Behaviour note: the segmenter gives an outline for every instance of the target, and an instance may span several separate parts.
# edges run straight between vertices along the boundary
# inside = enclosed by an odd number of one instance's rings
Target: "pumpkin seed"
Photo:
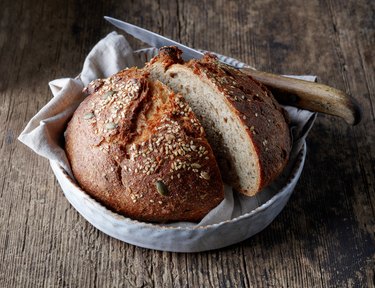
[[[112,130],[116,128],[117,126],[118,125],[112,122],[110,122],[105,124],[105,128],[108,130]]]
[[[169,192],[165,184],[161,181],[156,181],[155,183],[158,193],[162,195],[162,196],[166,196],[169,195]]]
[[[197,163],[193,163],[192,162],[191,167],[197,169],[201,168],[201,165]]]
[[[86,120],[92,119],[95,115],[94,114],[90,112],[91,113],[87,113],[82,117]]]
[[[103,100],[105,100],[110,97],[116,92],[113,91],[109,91],[105,93],[101,96],[102,101]]]

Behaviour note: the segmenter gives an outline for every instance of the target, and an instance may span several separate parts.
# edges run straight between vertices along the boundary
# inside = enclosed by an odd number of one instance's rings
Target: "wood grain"
[[[375,82],[374,63],[375,31],[374,22],[375,2],[370,0],[346,1],[332,0],[292,1],[288,0],[216,1],[91,1],[17,1],[3,0],[0,5],[0,143],[0,287],[374,287],[375,248],[375,161]],[[84,220],[67,202],[46,161],[15,140],[28,121],[51,97],[47,84],[52,79],[77,75],[87,54],[97,41],[114,29],[103,20],[102,15],[117,17],[167,36],[193,47],[211,50],[237,58],[262,70],[282,74],[316,74],[322,82],[344,91],[355,98],[363,108],[363,121],[353,128],[333,117],[320,115],[308,138],[308,154],[303,175],[287,207],[267,229],[242,243],[219,250],[196,254],[180,254],[147,250],[123,243],[101,233]],[[131,43],[136,47],[143,46],[132,38]]]

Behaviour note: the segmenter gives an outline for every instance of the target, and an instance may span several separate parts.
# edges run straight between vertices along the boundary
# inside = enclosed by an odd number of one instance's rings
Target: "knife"
[[[281,104],[294,106],[303,109],[341,117],[350,125],[357,125],[361,120],[362,116],[362,112],[360,107],[356,100],[342,91],[326,85],[287,77],[275,74],[260,71],[250,68],[241,68],[240,70],[268,87],[276,98]],[[176,46],[183,51],[182,57],[186,61],[193,59],[199,59],[205,55],[203,53],[194,49],[155,33],[134,25],[119,20],[108,16],[104,16],[105,20],[134,37],[154,47],[159,48],[166,46]]]

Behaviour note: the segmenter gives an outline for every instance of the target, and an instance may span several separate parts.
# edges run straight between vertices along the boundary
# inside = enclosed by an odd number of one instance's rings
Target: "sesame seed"
[[[200,175],[203,179],[208,180],[210,179],[210,176],[207,172],[203,171],[200,173]]]

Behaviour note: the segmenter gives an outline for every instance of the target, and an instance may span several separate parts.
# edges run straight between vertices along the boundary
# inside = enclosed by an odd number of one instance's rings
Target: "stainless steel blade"
[[[139,27],[104,15],[105,20],[106,20],[118,28],[122,30],[136,38],[154,47],[159,48],[166,46],[176,46],[183,51],[182,58],[185,60],[189,60],[194,58],[197,59],[201,58],[204,54],[196,50],[181,44],[177,42],[155,33]]]

